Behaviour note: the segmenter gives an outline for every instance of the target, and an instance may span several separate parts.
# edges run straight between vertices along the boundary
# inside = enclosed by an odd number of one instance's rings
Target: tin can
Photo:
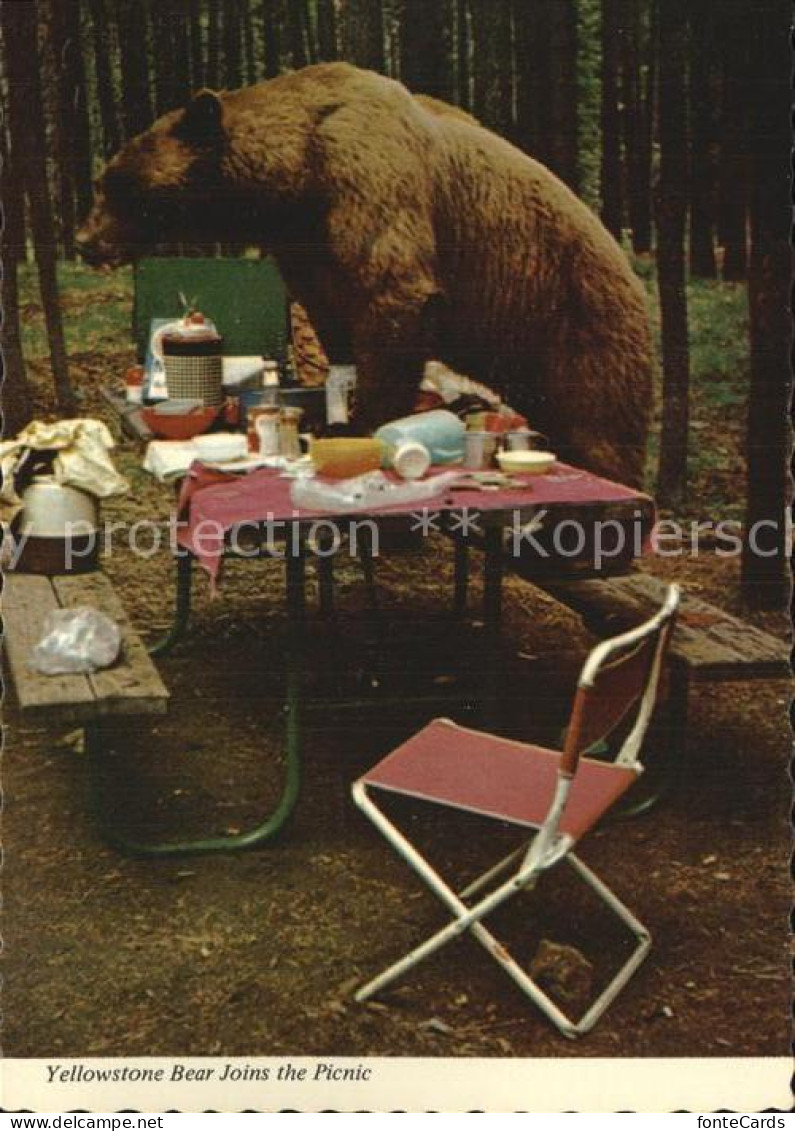
[[[279,454],[288,459],[296,459],[300,457],[301,453],[299,434],[299,424],[304,411],[300,407],[281,407],[279,421]]]
[[[464,467],[470,470],[482,470],[490,468],[493,464],[494,457],[498,446],[498,436],[495,432],[483,431],[467,431],[464,438],[465,442]]]

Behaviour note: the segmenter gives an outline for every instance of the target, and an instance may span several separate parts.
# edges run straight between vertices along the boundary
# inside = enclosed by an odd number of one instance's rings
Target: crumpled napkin
[[[99,498],[104,498],[124,493],[130,488],[127,480],[117,472],[108,453],[115,445],[110,431],[102,421],[90,418],[76,418],[49,423],[35,421],[26,426],[15,438],[0,443],[0,470],[2,477],[0,488],[0,520],[10,522],[23,506],[16,489],[16,472],[30,451],[56,450],[52,472],[58,483],[79,488]]]

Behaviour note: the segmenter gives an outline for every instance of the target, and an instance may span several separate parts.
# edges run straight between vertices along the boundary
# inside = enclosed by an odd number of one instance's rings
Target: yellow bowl
[[[338,479],[353,477],[381,467],[383,455],[383,445],[380,440],[369,438],[342,437],[312,440],[310,444],[309,453],[317,473],[327,478]]]
[[[502,471],[507,473],[518,472],[533,475],[545,474],[553,467],[557,459],[556,455],[552,452],[528,450],[510,450],[497,452],[497,460]]]

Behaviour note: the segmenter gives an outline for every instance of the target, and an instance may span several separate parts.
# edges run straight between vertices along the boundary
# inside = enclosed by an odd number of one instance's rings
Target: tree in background
[[[264,43],[265,77],[270,78],[276,77],[281,69],[281,31],[283,16],[282,0],[263,0],[263,29]]]
[[[686,88],[687,36],[687,0],[660,0],[659,51],[659,115],[660,171],[656,205],[657,227],[657,267],[662,325],[663,397],[658,486],[658,497],[664,506],[672,507],[682,502],[686,494],[689,414],[689,350],[684,241],[688,198],[687,189],[688,158]]]
[[[720,120],[720,149],[718,171],[718,226],[719,242],[723,247],[723,279],[736,281],[747,278],[747,253],[748,235],[747,226],[748,192],[747,178],[749,82],[749,63],[748,50],[750,15],[749,0],[733,0],[717,7],[715,14],[722,72]]]
[[[791,83],[791,59],[789,47],[790,7],[786,0],[752,0],[749,30],[753,80],[749,85],[752,148],[750,164],[751,246],[748,295],[750,320],[751,370],[747,444],[748,462],[746,536],[742,564],[742,579],[749,602],[761,607],[781,607],[789,591],[789,576],[785,527],[791,451],[789,412],[792,383],[790,361],[792,330],[790,312],[792,260],[789,243],[791,216],[790,119]],[[750,532],[756,531],[756,541],[751,541]]]
[[[212,89],[218,89],[221,84],[221,10],[219,2],[215,2],[209,5],[207,28],[207,62],[205,72],[205,82]]]
[[[619,55],[620,0],[602,0],[602,15],[601,34],[602,56],[601,140],[602,144],[600,186],[602,222],[615,236],[620,237],[623,225],[624,212],[622,187],[621,126],[619,107]]]
[[[412,91],[421,92],[452,102],[456,98],[453,54],[451,13],[443,2],[430,4],[425,0],[402,0],[400,15],[400,78]]]
[[[194,91],[198,90],[205,85],[205,68],[203,42],[203,29],[201,15],[201,5],[200,0],[188,0],[189,39],[190,61],[190,73],[191,85]]]
[[[18,266],[24,242],[24,202],[21,190],[21,182],[15,174],[15,162],[10,152],[4,122],[0,137],[0,189],[3,205],[2,256],[3,262],[1,299],[2,303],[0,341],[3,353],[3,380],[0,395],[0,408],[2,412],[2,435],[7,438],[19,432],[31,420],[32,408],[23,352],[19,312]]]
[[[339,56],[337,14],[334,0],[317,0],[317,34],[320,61],[335,61]]]
[[[717,263],[715,251],[715,228],[714,219],[716,175],[713,94],[715,83],[714,41],[715,37],[715,8],[710,0],[692,0],[689,12],[690,28],[690,76],[689,83],[690,125],[690,201],[689,252],[690,272],[694,277],[717,278]]]
[[[504,136],[512,137],[514,128],[513,101],[514,88],[513,77],[513,53],[511,7],[510,0],[470,0],[472,39],[473,114],[484,124]]]
[[[652,27],[644,24],[644,0],[623,0],[620,25],[620,90],[623,107],[623,144],[626,169],[625,183],[628,218],[631,230],[633,250],[639,254],[649,253],[652,245],[652,209],[651,172],[655,52],[656,46],[651,40]]]
[[[8,178],[18,179],[24,190],[28,203],[58,407],[65,415],[74,412],[76,403],[70,380],[65,340],[57,287],[57,250],[47,174],[45,124],[40,77],[38,42],[38,12],[36,0],[28,0],[23,4],[3,4],[0,9],[9,92],[9,145],[14,164],[8,171]]]
[[[143,0],[116,0],[120,53],[124,133],[125,139],[134,136],[146,129],[153,121],[153,113],[150,89],[147,11]]]
[[[225,65],[224,74],[224,85],[229,89],[237,89],[243,84],[242,71],[242,38],[241,5],[240,0],[223,0],[223,53]]]
[[[381,0],[342,0],[341,9],[342,38],[344,57],[349,61],[366,68],[385,73],[386,63],[384,16]]]
[[[121,142],[111,61],[110,40],[110,28],[107,13],[106,0],[88,0],[92,31],[96,89],[103,135],[102,156],[106,158],[117,151]]]

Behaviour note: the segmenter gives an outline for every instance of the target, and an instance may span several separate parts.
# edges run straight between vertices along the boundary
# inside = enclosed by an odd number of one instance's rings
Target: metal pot
[[[51,476],[36,476],[22,494],[23,510],[20,517],[20,531],[30,536],[41,537],[63,538],[74,532],[84,534],[97,530],[99,522],[99,506],[95,497],[77,488],[59,483]]]
[[[15,568],[20,571],[49,575],[86,572],[97,568],[99,557],[99,504],[95,497],[75,487],[60,484],[51,476],[36,476],[22,493],[23,508],[15,523],[15,532],[22,544]]]

